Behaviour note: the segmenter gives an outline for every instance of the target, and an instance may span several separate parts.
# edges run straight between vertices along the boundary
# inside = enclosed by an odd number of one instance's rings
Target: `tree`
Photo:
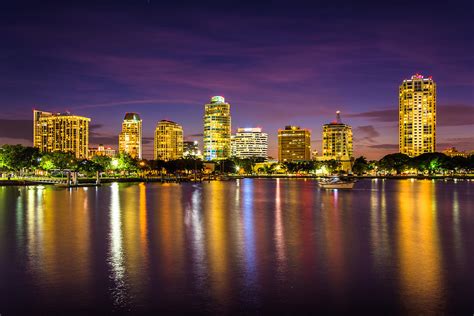
[[[112,160],[112,167],[120,171],[131,172],[135,172],[138,168],[138,160],[133,158],[127,153],[121,153],[118,158]]]
[[[361,157],[356,158],[353,165],[352,170],[355,174],[360,175],[361,175],[368,171],[369,169],[369,164],[367,160],[364,156],[359,156]]]
[[[216,168],[215,167],[216,172],[231,173],[235,173],[236,171],[236,165],[233,160],[229,159],[224,159],[226,160],[221,160],[217,161]]]
[[[332,174],[336,172],[341,166],[341,163],[338,161],[334,159],[329,160],[323,161],[323,164],[326,168],[330,174]]]
[[[32,169],[38,166],[40,157],[40,154],[38,148],[31,147],[27,147],[20,145],[3,145],[0,149],[0,168],[17,171],[24,169]]]
[[[104,171],[104,170],[103,166],[91,160],[83,159],[78,164],[78,170],[89,175],[95,174],[98,171]]]
[[[112,159],[111,157],[103,155],[97,155],[93,157],[92,157],[91,161],[98,165],[100,165],[100,170],[98,171],[107,171],[112,169],[112,164],[111,166]]]
[[[431,174],[439,172],[445,170],[449,169],[450,162],[450,158],[444,154],[440,153],[425,153],[413,158],[413,165],[418,171],[423,172],[427,171]]]
[[[410,166],[410,158],[408,155],[400,153],[396,153],[394,154],[389,154],[385,156],[380,160],[378,165],[380,169],[381,169],[387,172],[392,172],[392,170],[395,170],[398,176],[400,174]]]
[[[56,169],[60,170],[64,170],[68,169],[73,170],[78,170],[78,165],[75,157],[72,153],[58,152],[44,153],[42,157],[40,163],[40,168],[47,171]]]

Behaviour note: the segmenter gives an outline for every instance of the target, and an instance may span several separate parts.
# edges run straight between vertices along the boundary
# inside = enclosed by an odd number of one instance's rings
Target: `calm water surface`
[[[233,181],[196,184],[111,184],[96,188],[63,189],[52,187],[0,187],[0,315],[62,312],[67,313],[180,313],[185,312],[223,314],[235,313],[250,314],[266,312],[285,314],[306,311],[314,313],[455,314],[473,315],[474,311],[474,182],[465,181],[453,182],[422,180],[366,180],[358,182],[354,191],[321,191],[313,180],[260,179],[245,179]]]

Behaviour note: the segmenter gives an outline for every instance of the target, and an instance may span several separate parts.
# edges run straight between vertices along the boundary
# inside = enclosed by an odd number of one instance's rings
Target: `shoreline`
[[[365,179],[402,180],[408,179],[425,180],[474,180],[474,175],[438,176],[440,175],[426,176],[404,175],[402,176],[349,176],[352,178],[361,180]],[[185,179],[181,179],[178,181],[175,179],[147,178],[142,178],[137,177],[133,178],[105,178],[101,179],[101,184],[112,183],[116,182],[123,183],[139,183],[143,182],[166,183],[197,182],[209,182],[208,179],[204,178],[200,181],[193,181]],[[223,179],[213,179],[210,181],[222,181],[247,178],[254,179],[313,179],[326,178],[330,176],[301,175],[228,175]],[[54,183],[45,182],[37,180],[21,179],[12,179],[10,180],[0,179],[0,186],[23,186],[46,185],[54,185]],[[91,184],[95,183],[95,179],[88,178],[84,179],[79,179],[79,184]],[[52,179],[50,180],[57,181],[61,179]]]

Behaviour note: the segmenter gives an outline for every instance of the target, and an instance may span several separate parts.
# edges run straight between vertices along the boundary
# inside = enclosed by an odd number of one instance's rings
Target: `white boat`
[[[319,181],[318,183],[321,188],[328,189],[351,189],[354,187],[355,181],[349,180],[341,180],[341,179],[337,177],[332,177],[334,178],[324,179]]]

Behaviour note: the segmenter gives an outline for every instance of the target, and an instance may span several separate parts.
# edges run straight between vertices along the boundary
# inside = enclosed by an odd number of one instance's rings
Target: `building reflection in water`
[[[227,306],[227,303],[231,296],[230,294],[228,269],[229,259],[228,240],[229,236],[227,233],[225,225],[228,219],[225,203],[226,195],[225,188],[226,184],[221,181],[217,181],[205,186],[207,190],[206,196],[209,200],[206,206],[206,224],[207,238],[206,243],[208,247],[207,251],[209,260],[210,286],[213,297],[220,306]]]
[[[440,244],[438,233],[437,220],[436,187],[434,182],[423,180],[414,182],[402,180],[398,182],[398,201],[399,207],[398,234],[398,239],[401,291],[403,303],[409,311],[420,314],[428,312],[427,307],[433,308],[442,306],[443,277],[440,256]]]
[[[205,242],[203,229],[202,208],[202,186],[197,184],[193,184],[190,204],[186,205],[185,215],[186,234],[190,240],[192,246],[190,250],[192,251],[192,259],[193,273],[195,277],[196,290],[201,291],[205,290],[206,284],[204,281],[206,276]]]
[[[370,216],[371,238],[371,247],[374,258],[374,265],[377,273],[379,273],[379,278],[384,272],[384,268],[391,257],[391,248],[388,230],[387,215],[386,200],[385,181],[380,181],[374,178],[371,182],[370,205]]]
[[[113,283],[111,290],[112,299],[115,306],[120,307],[126,306],[127,302],[127,288],[125,278],[125,271],[122,232],[122,217],[120,205],[120,188],[118,183],[114,183],[110,186],[111,192],[110,199],[109,218],[110,222],[109,243],[109,256],[108,261],[111,271],[110,275]]]
[[[254,181],[251,179],[245,179],[242,181],[243,205],[243,227],[244,243],[243,245],[244,249],[245,271],[244,279],[247,286],[251,292],[255,288],[257,280],[256,262],[256,242],[255,238],[254,211],[254,206],[255,202],[254,197]]]
[[[279,178],[276,179],[275,200],[275,217],[274,240],[276,248],[277,257],[277,272],[279,275],[279,280],[283,277],[286,270],[286,265],[287,261],[285,247],[285,240],[284,227],[282,221],[282,212],[281,189],[281,183]]]

